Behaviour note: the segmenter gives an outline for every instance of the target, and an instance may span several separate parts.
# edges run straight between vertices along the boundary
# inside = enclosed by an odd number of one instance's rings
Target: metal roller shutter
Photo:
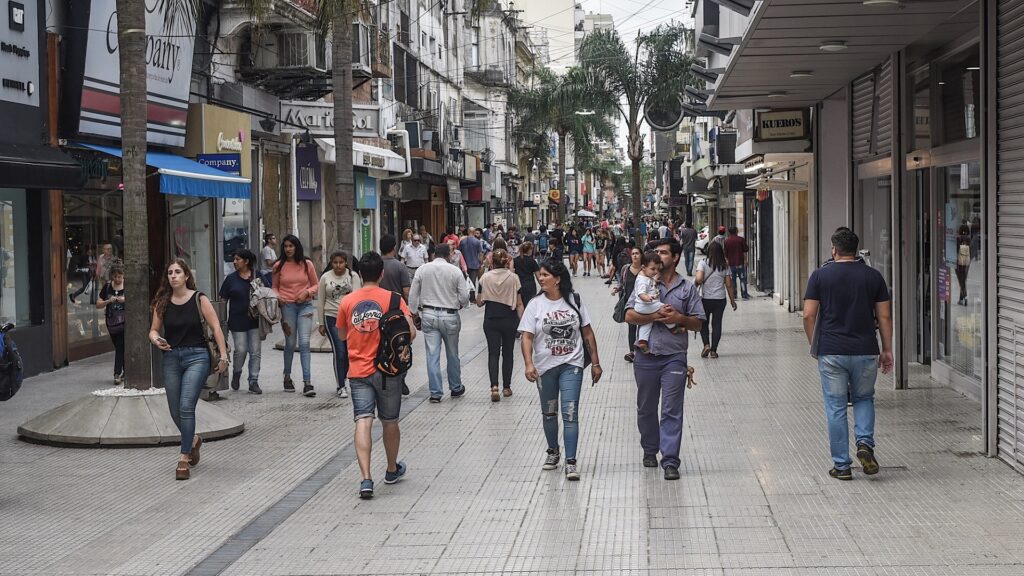
[[[996,289],[997,367],[997,450],[999,457],[1019,469],[1024,469],[1024,0],[1002,0],[997,3],[996,109],[996,222],[995,231],[997,242],[995,263],[997,267]]]
[[[875,97],[875,77],[873,72],[853,80],[851,101],[852,109],[851,135],[852,139],[851,145],[854,162],[873,156],[872,147],[872,137]]]
[[[891,155],[892,149],[893,109],[892,64],[892,58],[890,58],[876,70],[876,104],[874,140],[874,155],[882,155],[887,156]]]

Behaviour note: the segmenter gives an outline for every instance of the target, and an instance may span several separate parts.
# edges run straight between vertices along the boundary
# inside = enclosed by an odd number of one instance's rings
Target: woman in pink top
[[[296,236],[288,234],[281,241],[282,250],[279,258],[272,268],[272,284],[278,295],[282,313],[282,328],[286,336],[284,347],[284,391],[294,393],[295,387],[291,377],[292,364],[297,336],[304,384],[303,396],[314,397],[316,393],[311,381],[311,372],[310,337],[314,323],[315,311],[314,301],[317,295],[319,284],[318,277],[312,261],[304,256],[302,244]]]

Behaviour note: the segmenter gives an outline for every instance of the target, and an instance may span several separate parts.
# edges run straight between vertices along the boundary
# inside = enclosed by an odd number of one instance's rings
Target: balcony
[[[354,83],[358,85],[367,80],[371,79],[392,77],[390,46],[390,39],[386,31],[373,26],[360,23],[353,23],[353,42],[352,71]]]
[[[312,32],[298,30],[282,29],[272,32],[250,37],[243,42],[239,57],[238,75],[239,79],[273,94],[282,99],[311,100],[319,99],[331,91],[330,61],[325,42]]]
[[[496,88],[508,88],[512,86],[512,82],[511,75],[504,69],[497,65],[489,65],[487,66],[467,66],[465,69],[465,76],[470,79],[484,86]]]

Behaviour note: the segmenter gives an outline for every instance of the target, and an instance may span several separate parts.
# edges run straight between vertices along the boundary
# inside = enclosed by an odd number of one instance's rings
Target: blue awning
[[[146,158],[147,165],[156,168],[160,178],[160,193],[198,197],[246,199],[250,199],[250,179],[235,176],[183,157],[167,153],[147,151]],[[112,156],[121,157],[123,152],[119,148],[76,142],[74,145],[92,149]]]

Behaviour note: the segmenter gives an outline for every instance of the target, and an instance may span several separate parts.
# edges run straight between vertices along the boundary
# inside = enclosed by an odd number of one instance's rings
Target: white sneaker
[[[337,389],[336,394],[337,398],[348,398],[349,394],[347,390],[347,387],[343,386],[343,387]]]
[[[556,469],[560,460],[560,453],[551,449],[548,449],[546,455],[545,461],[542,468],[545,470],[552,470]]]
[[[580,477],[576,464],[571,464],[567,463],[565,466],[565,475],[567,480],[572,481],[579,481]]]

